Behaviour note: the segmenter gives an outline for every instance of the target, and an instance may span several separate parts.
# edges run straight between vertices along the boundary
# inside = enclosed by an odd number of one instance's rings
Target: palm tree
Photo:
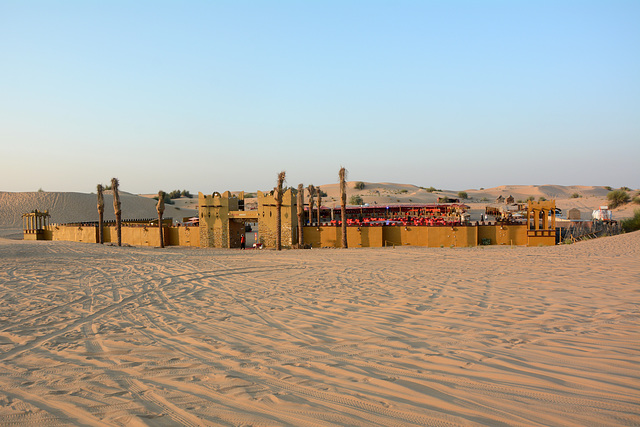
[[[162,191],[158,191],[158,202],[156,207],[158,214],[159,221],[158,225],[159,229],[160,245],[161,248],[164,248],[164,240],[162,222],[163,214],[165,209],[164,198],[165,193]]]
[[[103,191],[103,187],[100,183],[97,186],[97,207],[99,215],[98,234],[98,239],[100,244],[104,243],[103,223],[104,221],[104,208],[105,210]]]
[[[298,234],[298,247],[302,249],[303,243],[303,216],[304,200],[303,196],[304,188],[302,183],[299,183],[297,190],[297,212]]]
[[[309,226],[312,226],[313,218],[314,197],[315,195],[315,188],[311,183],[307,188],[307,190],[309,194]]]
[[[348,248],[347,241],[346,214],[346,177],[347,173],[346,168],[342,167],[339,171],[340,186],[341,202],[341,212],[342,244],[342,248]]]
[[[117,178],[112,178],[111,183],[113,194],[113,199],[114,211],[116,219],[116,226],[117,240],[118,246],[121,246],[121,205],[119,197],[119,192],[118,190],[119,182]]]
[[[277,176],[277,186],[274,190],[274,194],[276,203],[276,250],[281,251],[281,213],[283,193],[283,184],[285,180],[286,172],[282,170]]]
[[[321,190],[319,187],[316,189],[317,199],[317,218],[318,226],[320,226],[321,216],[321,211],[322,197]]]

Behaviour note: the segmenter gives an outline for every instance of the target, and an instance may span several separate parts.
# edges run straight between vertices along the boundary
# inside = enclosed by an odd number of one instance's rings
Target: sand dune
[[[640,314],[637,303],[640,281],[640,232],[566,246],[521,248],[487,247],[456,249],[417,248],[284,251],[244,251],[179,248],[156,249],[59,242],[0,241],[0,423],[16,425],[311,425],[416,425],[615,426],[640,424]]]
[[[95,194],[67,192],[0,192],[0,237],[20,238],[22,225],[21,214],[37,209],[42,211],[47,210],[51,213],[51,223],[64,223],[78,221],[98,221],[97,199]],[[123,219],[140,219],[157,217],[156,201],[150,198],[142,197],[121,191],[120,196],[123,215]],[[164,216],[180,220],[184,217],[195,215],[197,211],[189,209],[179,209],[167,204]],[[105,191],[105,220],[114,220],[113,199],[111,192]]]

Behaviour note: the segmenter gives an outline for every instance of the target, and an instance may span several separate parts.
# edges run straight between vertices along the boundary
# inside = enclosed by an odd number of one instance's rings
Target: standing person
[[[240,243],[242,251],[243,250],[244,250],[246,246],[245,235],[244,233],[241,237]]]

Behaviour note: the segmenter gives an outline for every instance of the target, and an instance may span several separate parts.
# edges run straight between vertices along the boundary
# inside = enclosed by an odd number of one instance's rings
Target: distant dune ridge
[[[52,223],[62,223],[78,221],[97,221],[98,217],[96,194],[69,192],[0,192],[0,237],[8,237],[19,238],[22,225],[21,215],[34,209],[50,211]],[[460,200],[470,206],[472,214],[481,212],[487,204],[494,203],[499,196],[506,198],[511,195],[517,200],[524,200],[529,197],[555,199],[557,207],[566,210],[573,208],[579,209],[584,219],[590,219],[591,211],[606,203],[609,190],[601,186],[518,185],[503,185],[486,189],[465,189],[468,199]],[[449,190],[430,192],[425,188],[409,184],[364,182],[364,189],[355,189],[356,180],[347,183],[347,201],[354,195],[360,196],[364,203],[383,205],[389,205],[401,203],[436,203],[439,197],[445,196],[457,199],[459,191]],[[155,209],[156,201],[151,198],[158,194],[137,195],[121,191],[123,219],[136,219],[155,218],[157,214]],[[171,217],[177,220],[197,214],[197,195],[192,198],[180,198],[175,200],[175,205],[166,205],[165,218]],[[339,183],[318,186],[328,195],[323,200],[323,206],[339,206]],[[638,205],[628,204],[614,210],[614,218],[619,219],[632,216],[634,210]],[[110,191],[105,191],[105,220],[113,220],[112,195]],[[208,194],[225,189],[207,189]],[[636,194],[638,190],[632,190],[631,195]],[[579,194],[579,198],[571,198],[575,194]]]
[[[70,192],[0,192],[0,237],[16,237],[16,233],[20,234],[22,223],[21,214],[37,209],[42,211],[47,210],[51,213],[51,223],[61,223],[98,220],[97,201],[97,196],[93,194]],[[157,219],[156,203],[153,199],[120,191],[123,219]],[[177,220],[197,214],[197,210],[177,208],[167,204],[164,216],[166,218],[172,217]],[[105,205],[105,221],[115,220],[113,208],[113,197],[111,191],[104,191]]]

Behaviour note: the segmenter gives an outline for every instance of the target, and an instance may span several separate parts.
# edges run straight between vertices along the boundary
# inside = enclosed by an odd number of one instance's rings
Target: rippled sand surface
[[[31,242],[0,240],[0,425],[261,425],[265,426],[378,425],[513,425],[612,426],[640,424],[640,232],[571,245],[542,248],[477,247],[465,249],[404,247],[379,249],[259,251],[119,247],[63,242]]]

